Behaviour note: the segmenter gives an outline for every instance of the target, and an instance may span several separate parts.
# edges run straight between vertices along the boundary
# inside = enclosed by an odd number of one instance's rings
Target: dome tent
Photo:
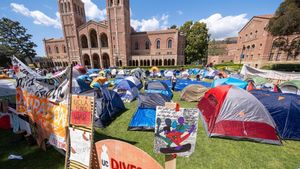
[[[292,81],[288,81],[283,83],[279,85],[280,88],[283,93],[291,93],[300,95],[300,80],[290,80]]]
[[[130,102],[134,100],[138,95],[139,92],[137,86],[133,83],[131,81],[127,80],[123,79],[125,80],[120,81],[115,87],[113,90],[118,93],[121,98],[123,101],[124,102]]]
[[[173,94],[171,90],[165,82],[161,81],[149,81],[145,86],[145,92],[148,93],[160,93],[165,95],[170,99],[174,98],[173,97]]]
[[[143,86],[140,80],[137,78],[133,76],[127,76],[129,77],[125,77],[124,79],[130,81],[135,84],[138,89],[141,89]]]
[[[193,85],[190,85],[184,88],[181,94],[180,99],[185,101],[192,102],[199,101],[202,96],[203,98],[203,96],[208,89],[205,87],[201,85],[195,84],[191,84]]]
[[[279,133],[281,138],[284,139],[300,140],[300,96],[294,94],[278,93],[271,92],[267,91],[257,90],[251,91],[251,92],[266,108],[269,112],[273,118],[277,126],[277,129]]]
[[[198,105],[200,112],[200,116],[203,122],[205,128],[209,137],[215,136],[220,137],[226,137],[241,140],[241,139],[252,140],[260,142],[272,144],[276,144],[280,145],[281,143],[280,139],[277,136],[276,129],[276,125],[268,111],[255,97],[246,91],[234,86],[228,85],[224,86],[219,86],[215,88],[210,89],[200,101]]]

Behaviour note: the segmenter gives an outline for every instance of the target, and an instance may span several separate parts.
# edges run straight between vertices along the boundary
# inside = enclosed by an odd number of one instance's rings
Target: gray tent
[[[162,94],[158,93],[148,93],[144,94],[140,94],[138,97],[138,107],[141,108],[151,108],[156,109],[156,106],[164,106],[165,104],[165,102],[170,102],[170,99],[166,96]]]
[[[201,85],[197,84],[194,84],[190,85],[184,88],[181,94],[180,99],[186,101],[190,102],[194,102],[199,101],[202,96],[203,98],[203,96],[208,89],[205,87]]]

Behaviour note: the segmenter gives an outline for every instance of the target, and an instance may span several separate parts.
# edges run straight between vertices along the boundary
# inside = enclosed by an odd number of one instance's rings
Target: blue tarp
[[[248,84],[247,82],[239,79],[233,78],[222,78],[224,79],[220,79],[214,80],[211,86],[212,88],[223,85],[231,85],[239,87],[243,89],[247,89],[246,88]]]
[[[276,93],[267,91],[258,90],[251,91],[251,92],[267,109],[269,111],[275,122],[279,133],[281,138],[284,139],[300,140],[300,96],[293,94]]]
[[[88,69],[87,72],[89,74],[97,73],[97,75],[100,71],[100,69]]]
[[[175,91],[181,91],[186,87],[189,85],[194,84],[198,84],[203,86],[207,88],[210,88],[211,87],[211,83],[202,81],[191,80],[185,79],[177,79],[177,81],[175,87]],[[171,81],[169,80],[160,80],[160,81],[166,83],[170,89],[171,87],[172,89]]]
[[[138,108],[129,125],[128,130],[154,130],[155,126],[156,111],[155,109],[143,108]]]
[[[94,125],[97,127],[105,127],[111,123],[116,117],[124,111],[125,111],[125,107],[121,99],[117,93],[104,87],[100,87],[98,84],[98,88],[95,88],[96,110],[94,120]]]

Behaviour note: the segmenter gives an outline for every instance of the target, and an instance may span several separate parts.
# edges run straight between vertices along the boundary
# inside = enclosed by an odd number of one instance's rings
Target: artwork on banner
[[[60,73],[50,78],[45,77],[41,76],[29,68],[16,58],[14,57],[12,60],[13,67],[16,74],[17,80],[16,93],[16,108],[17,112],[27,114],[30,118],[31,125],[35,133],[35,137],[39,145],[42,147],[46,139],[49,140],[50,143],[58,148],[65,149],[66,147],[66,131],[68,124],[67,120],[68,114],[69,81],[70,67]]]
[[[155,141],[154,146],[155,152],[163,154],[176,154],[179,156],[183,156],[187,157],[191,155],[195,149],[198,121],[199,113],[198,109],[188,109],[180,108],[177,112],[175,108],[170,108],[158,106],[156,111],[157,113],[156,117],[155,134]]]
[[[90,128],[92,127],[92,121],[91,123],[92,113],[92,107],[91,102],[93,99],[93,98],[86,96],[84,96],[72,95],[72,99],[71,114],[71,122],[70,122],[72,125],[83,126]]]
[[[93,166],[93,168],[98,169],[96,168],[105,169],[127,169],[125,168],[132,169],[163,169],[163,167],[149,155],[145,152],[134,146],[125,142],[120,141],[116,140],[108,139],[109,140],[104,140],[100,141],[95,144],[97,157],[99,166]]]
[[[81,130],[70,128],[69,127],[70,135],[70,160],[73,161],[78,162],[88,167],[89,167],[90,163],[90,159],[91,143],[92,140],[91,139],[92,136],[90,132],[86,132]]]

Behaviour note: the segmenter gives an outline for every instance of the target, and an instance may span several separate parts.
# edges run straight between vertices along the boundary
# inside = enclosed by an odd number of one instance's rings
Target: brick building
[[[300,42],[300,34],[290,35],[292,36],[276,37],[272,36],[271,33],[266,30],[268,24],[273,15],[260,15],[258,16],[254,16],[240,31],[238,37],[238,42],[236,48],[235,63],[242,63],[247,64],[254,67],[261,67],[265,65],[276,64],[293,64],[300,63],[300,57],[299,48],[294,47]]]
[[[147,66],[184,65],[184,54],[183,50],[185,38],[177,29],[143,32],[136,32],[130,25],[130,9],[129,0],[106,0],[107,19],[99,22],[93,21],[86,21],[84,3],[80,0],[58,0],[59,8],[64,36],[64,38],[58,39],[45,39],[44,44],[47,57],[53,61],[52,66],[58,66],[65,67],[71,62],[74,64],[81,64],[91,68],[105,68],[115,66]]]
[[[236,56],[237,41],[237,37],[231,37],[226,39],[222,41],[217,41],[214,43],[213,44],[209,44],[208,51],[208,63],[219,64],[232,62],[233,63]],[[210,43],[212,43],[211,41]]]

